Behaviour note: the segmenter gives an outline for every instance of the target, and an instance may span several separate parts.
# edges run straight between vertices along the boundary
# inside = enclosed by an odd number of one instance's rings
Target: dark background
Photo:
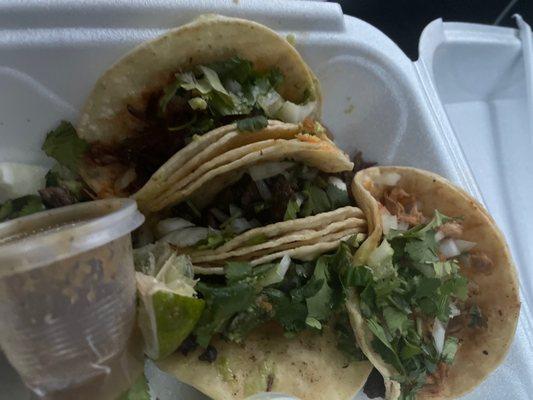
[[[519,13],[531,25],[533,21],[533,0],[335,0],[342,5],[344,13],[357,17],[373,25],[382,31],[398,44],[409,57],[415,61],[418,57],[418,43],[421,32],[428,23],[437,18],[441,18],[445,21],[454,22],[466,22],[516,27],[512,14]]]

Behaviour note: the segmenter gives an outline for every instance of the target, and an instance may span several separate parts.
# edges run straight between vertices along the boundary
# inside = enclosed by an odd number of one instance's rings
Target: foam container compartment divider
[[[477,389],[464,399],[529,399],[533,390],[533,320],[529,310],[533,299],[533,274],[527,267],[533,262],[531,226],[533,222],[533,162],[531,158],[533,133],[527,122],[531,111],[528,107],[521,43],[516,29],[435,21],[427,26],[421,37],[419,61],[413,62],[382,32],[361,20],[343,14],[336,3],[271,0],[158,0],[154,1],[96,0],[89,3],[64,0],[6,0],[0,4],[0,161],[15,161],[46,165],[50,163],[40,150],[45,133],[63,119],[75,121],[79,110],[97,78],[117,59],[137,44],[207,12],[247,18],[267,25],[284,35],[295,34],[297,48],[318,76],[324,93],[323,120],[340,146],[349,153],[360,149],[366,158],[382,164],[411,165],[439,173],[465,189],[485,204],[508,238],[521,278],[522,309],[516,337],[506,361]],[[160,400],[207,398],[159,373],[149,363],[147,367],[153,391]],[[0,359],[0,399],[29,399],[29,395],[5,360]],[[367,398],[361,392],[356,399]]]

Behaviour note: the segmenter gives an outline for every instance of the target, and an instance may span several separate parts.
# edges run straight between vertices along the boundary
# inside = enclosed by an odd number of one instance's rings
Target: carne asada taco
[[[337,241],[346,234],[367,233],[365,217],[356,204],[350,190],[353,164],[344,153],[328,142],[318,139],[309,142],[296,139],[286,140],[272,140],[273,144],[260,150],[234,155],[244,149],[259,145],[264,142],[259,142],[229,151],[209,162],[214,166],[184,188],[169,192],[172,200],[165,200],[165,193],[151,203],[153,209],[158,209],[162,204],[175,205],[166,209],[156,228],[156,238],[163,240],[192,256],[195,263],[217,265],[231,259],[245,258],[251,260],[264,255],[315,243],[321,240]]]
[[[370,231],[366,242],[359,249],[354,259],[356,263],[350,282],[352,293],[347,305],[359,345],[368,358],[385,379],[386,397],[390,399],[452,399],[460,396],[476,387],[502,362],[513,339],[519,314],[520,305],[516,272],[504,238],[493,220],[478,202],[440,176],[425,171],[403,167],[373,167],[357,173],[354,186],[355,196],[366,214]]]
[[[226,263],[220,275],[198,274],[187,255],[176,255],[174,249],[162,242],[135,251],[139,295],[141,302],[139,318],[146,345],[146,354],[159,362],[158,367],[216,400],[241,399],[259,392],[280,392],[305,400],[350,400],[362,387],[372,367],[365,359],[357,346],[344,303],[345,299],[339,272],[348,268],[352,257],[362,238],[352,235],[321,254],[308,249],[308,261],[296,260],[287,255],[255,265],[244,261]]]
[[[80,172],[98,197],[131,195],[143,187],[154,173],[180,150],[186,149],[171,165],[171,170],[165,169],[155,177],[156,183],[139,194],[139,199],[157,197],[160,183],[175,174],[174,179],[185,176],[203,162],[232,148],[258,140],[290,136],[290,131],[272,129],[247,137],[248,133],[277,124],[267,119],[298,123],[309,117],[317,117],[320,109],[320,91],[318,82],[299,54],[287,40],[265,26],[247,20],[211,15],[203,16],[188,24],[172,30],[151,41],[141,44],[111,67],[97,82],[84,107],[77,127],[78,135],[91,144]],[[213,147],[200,159],[187,164],[187,171],[179,172],[175,167],[184,165],[200,152],[225,136],[230,136],[220,147]],[[249,132],[239,136],[235,132]]]

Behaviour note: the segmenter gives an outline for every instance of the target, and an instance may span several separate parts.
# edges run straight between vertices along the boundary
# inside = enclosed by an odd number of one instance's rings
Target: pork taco
[[[180,150],[185,149],[170,166],[154,176],[156,181],[138,195],[140,199],[157,197],[160,182],[185,176],[205,161],[232,148],[264,138],[275,138],[291,136],[290,130],[267,129],[277,123],[268,119],[296,123],[318,115],[320,107],[320,91],[318,82],[299,54],[289,42],[265,26],[247,20],[211,15],[201,17],[137,47],[106,71],[97,82],[82,111],[77,129],[78,135],[90,144],[80,173],[98,197],[131,195],[141,189],[160,168]],[[236,132],[251,132],[262,131],[256,135],[236,135]],[[202,157],[190,163],[192,157],[207,149]],[[174,165],[187,165],[186,170],[178,172]],[[229,135],[219,147],[211,145]]]
[[[516,272],[504,238],[495,223],[482,206],[467,194],[439,176],[425,171],[403,167],[374,167],[359,172],[355,177],[354,194],[367,214],[369,229],[368,239],[358,250],[348,286],[353,288],[347,305],[359,344],[368,358],[385,379],[386,399],[452,399],[460,396],[476,387],[502,362],[513,339],[519,314],[520,305]]]

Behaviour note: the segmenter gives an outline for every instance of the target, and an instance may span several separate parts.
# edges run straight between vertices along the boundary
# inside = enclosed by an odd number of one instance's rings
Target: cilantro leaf
[[[408,256],[416,263],[427,263],[436,262],[439,260],[437,254],[437,243],[435,239],[435,234],[431,231],[427,231],[424,235],[420,240],[412,240],[405,244],[405,251]]]
[[[237,121],[237,130],[241,132],[252,132],[260,130],[264,128],[268,125],[268,119],[263,115],[258,115],[256,116],[250,117]]]
[[[383,310],[383,316],[387,326],[390,332],[394,334],[397,330],[401,336],[402,335],[406,334],[408,328],[411,324],[407,314],[404,313],[392,307],[385,307]]]
[[[27,195],[15,199],[9,200],[4,203],[0,205],[0,222],[20,217],[29,215],[37,212],[44,211],[46,208],[42,202],[41,198],[36,195]]]
[[[312,296],[306,299],[309,317],[314,318],[320,321],[324,321],[328,320],[332,312],[333,303],[332,302],[333,290],[328,284],[328,275],[327,277],[328,261],[327,256],[321,256],[317,261],[313,275],[311,279],[317,280],[323,280],[323,283],[319,291]]]
[[[225,270],[225,274],[227,281],[231,284],[244,279],[250,277],[252,273],[252,265],[247,262],[229,261],[231,262],[227,262]]]
[[[306,197],[306,199],[303,204],[302,211],[302,216],[305,217],[318,214],[324,212],[331,210],[331,204],[329,199],[325,191],[319,187],[310,183],[303,192]]]
[[[384,360],[391,363],[398,371],[403,372],[404,368],[402,364],[398,355],[393,347],[389,338],[383,327],[381,325],[375,318],[366,319],[366,323],[369,330],[374,334],[375,338],[372,342],[372,345],[375,351],[377,351]]]
[[[350,199],[347,190],[343,190],[331,183],[329,181],[326,188],[326,192],[331,204],[331,208],[335,209],[350,205]]]
[[[307,309],[305,302],[296,300],[290,296],[277,289],[270,288],[265,290],[264,293],[268,296],[270,301],[273,306],[274,314],[276,319],[283,327],[286,332],[297,332],[302,330],[306,327]]]
[[[296,199],[291,198],[288,202],[284,217],[284,221],[296,219],[298,218],[298,214],[300,210],[300,205]]]
[[[197,289],[203,296],[206,302],[206,305],[194,332],[197,338],[197,342],[203,347],[207,347],[213,334],[223,332],[226,325],[231,317],[240,312],[244,311],[253,303],[255,296],[255,288],[253,282],[240,281],[234,284],[226,286],[211,286],[202,282],[198,284]]]
[[[66,121],[61,121],[60,125],[55,129],[48,133],[41,149],[50,157],[54,158],[59,164],[68,168],[73,172],[77,172],[81,160],[85,153],[89,148],[89,144],[84,140],[78,137],[76,132],[72,124]]]
[[[229,340],[240,343],[256,328],[268,320],[270,317],[266,309],[255,302],[247,309],[237,314],[231,321],[225,331],[225,335]]]

